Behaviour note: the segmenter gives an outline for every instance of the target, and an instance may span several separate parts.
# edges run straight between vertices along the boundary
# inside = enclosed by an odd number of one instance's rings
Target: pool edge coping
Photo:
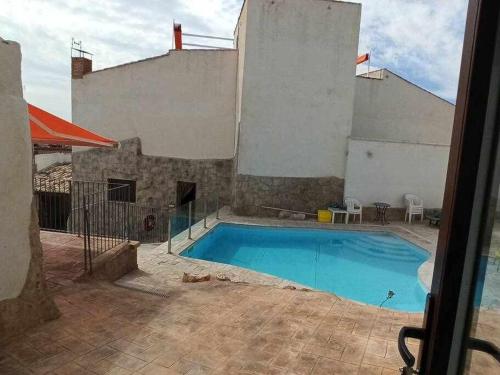
[[[425,280],[422,279],[420,269],[427,263],[434,260],[434,255],[433,251],[414,240],[411,236],[415,237],[429,245],[431,242],[418,234],[406,228],[396,225],[358,224],[329,224],[333,227],[319,223],[315,223],[299,221],[279,220],[274,219],[267,223],[258,223],[246,220],[246,217],[238,216],[238,220],[223,218],[217,219],[214,215],[210,215],[207,219],[207,228],[204,228],[201,221],[192,226],[192,239],[185,238],[181,240],[178,238],[182,236],[187,236],[187,230],[183,231],[173,238],[174,241],[177,236],[178,242],[172,245],[172,255],[181,258],[186,261],[211,265],[217,265],[240,272],[249,273],[255,273],[276,280],[278,284],[283,284],[325,293],[330,293],[340,298],[356,302],[357,303],[369,306],[375,306],[366,303],[343,297],[331,292],[321,290],[273,275],[230,264],[215,262],[183,256],[181,253],[188,249],[222,224],[262,227],[287,228],[294,229],[313,229],[348,232],[384,232],[406,241],[429,254],[429,258],[421,264],[417,270],[417,279],[425,294],[429,292],[430,288],[427,288]],[[412,313],[424,313],[420,312],[388,309],[394,311]],[[251,281],[250,283],[269,285],[256,281]],[[253,220],[265,220],[265,218],[250,218]],[[305,227],[303,223],[309,223]]]

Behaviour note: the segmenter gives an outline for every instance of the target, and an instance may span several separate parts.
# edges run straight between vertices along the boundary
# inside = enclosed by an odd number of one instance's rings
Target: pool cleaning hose
[[[387,296],[385,300],[380,303],[379,307],[382,307],[383,304],[390,299],[395,295],[395,292],[391,290],[389,290]]]

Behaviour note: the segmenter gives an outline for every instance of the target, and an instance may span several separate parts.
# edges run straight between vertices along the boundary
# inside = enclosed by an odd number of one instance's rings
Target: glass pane
[[[218,201],[216,196],[213,195],[206,198],[200,198],[173,208],[170,212],[171,221],[172,223],[171,234],[174,242],[184,240],[188,238],[189,224],[191,222],[191,232],[196,233],[203,228],[205,215],[207,216],[207,222],[215,217],[217,209]],[[191,205],[191,214],[189,214],[189,208]]]
[[[185,204],[178,206],[172,211],[174,213],[171,215],[172,225],[172,237],[179,236],[177,235],[182,234],[183,239],[187,238],[187,230],[189,226],[189,203],[185,203]],[[181,239],[181,237],[178,238]]]
[[[480,272],[476,286],[474,301],[474,311],[473,320],[470,337],[486,340],[500,347],[500,201],[496,195],[491,200],[490,210],[494,213],[494,217],[489,245],[484,248],[481,259],[480,268]],[[496,360],[490,355],[476,350],[469,350],[467,361],[467,367],[465,373],[470,374],[500,374],[500,366]]]

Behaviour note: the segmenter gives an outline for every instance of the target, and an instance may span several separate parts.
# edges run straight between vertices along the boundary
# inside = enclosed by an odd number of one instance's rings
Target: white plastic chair
[[[346,207],[347,215],[346,223],[347,222],[348,224],[349,216],[350,215],[359,215],[359,221],[361,225],[362,219],[362,206],[358,200],[354,198],[350,197],[345,197],[344,199],[344,203]],[[353,222],[355,221],[355,217],[354,216]]]
[[[416,215],[420,215],[421,219],[421,221],[423,221],[424,215],[424,211],[423,200],[417,196],[413,194],[404,194],[404,198],[406,206],[405,219],[405,223],[407,219],[408,216],[408,220],[411,225],[412,220],[412,216]]]

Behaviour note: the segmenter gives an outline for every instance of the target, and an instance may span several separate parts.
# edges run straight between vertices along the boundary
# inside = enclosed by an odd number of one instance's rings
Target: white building
[[[58,311],[48,294],[42,272],[42,252],[35,208],[32,204],[33,195],[32,184],[32,159],[31,142],[28,123],[28,107],[23,98],[21,78],[21,53],[19,44],[0,38],[0,131],[2,135],[3,144],[0,150],[0,173],[2,180],[0,187],[0,207],[2,211],[0,218],[0,299],[0,342],[42,322],[58,316]]]
[[[441,208],[445,183],[455,106],[384,68],[367,76],[357,76],[356,81],[356,92],[353,116],[353,125],[349,144],[345,188],[345,194],[359,198],[365,205],[378,201],[386,202],[395,207],[403,206],[402,196],[405,193],[413,193],[422,197],[427,208]]]
[[[453,105],[385,70],[355,77],[361,10],[361,4],[320,0],[246,0],[236,26],[234,49],[204,50],[174,50],[161,56],[92,72],[91,62],[83,58],[73,58],[72,102],[74,122],[104,135],[124,142],[119,150],[91,150],[73,154],[74,178],[92,180],[122,179],[135,181],[137,201],[145,204],[166,206],[171,203],[183,203],[187,190],[199,197],[216,193],[231,204],[236,212],[244,214],[266,213],[259,207],[266,206],[309,211],[323,208],[347,195],[357,196],[366,206],[376,201],[385,201],[396,207],[402,207],[402,194],[409,192],[421,195],[428,207],[440,207],[442,198],[454,109]]]

